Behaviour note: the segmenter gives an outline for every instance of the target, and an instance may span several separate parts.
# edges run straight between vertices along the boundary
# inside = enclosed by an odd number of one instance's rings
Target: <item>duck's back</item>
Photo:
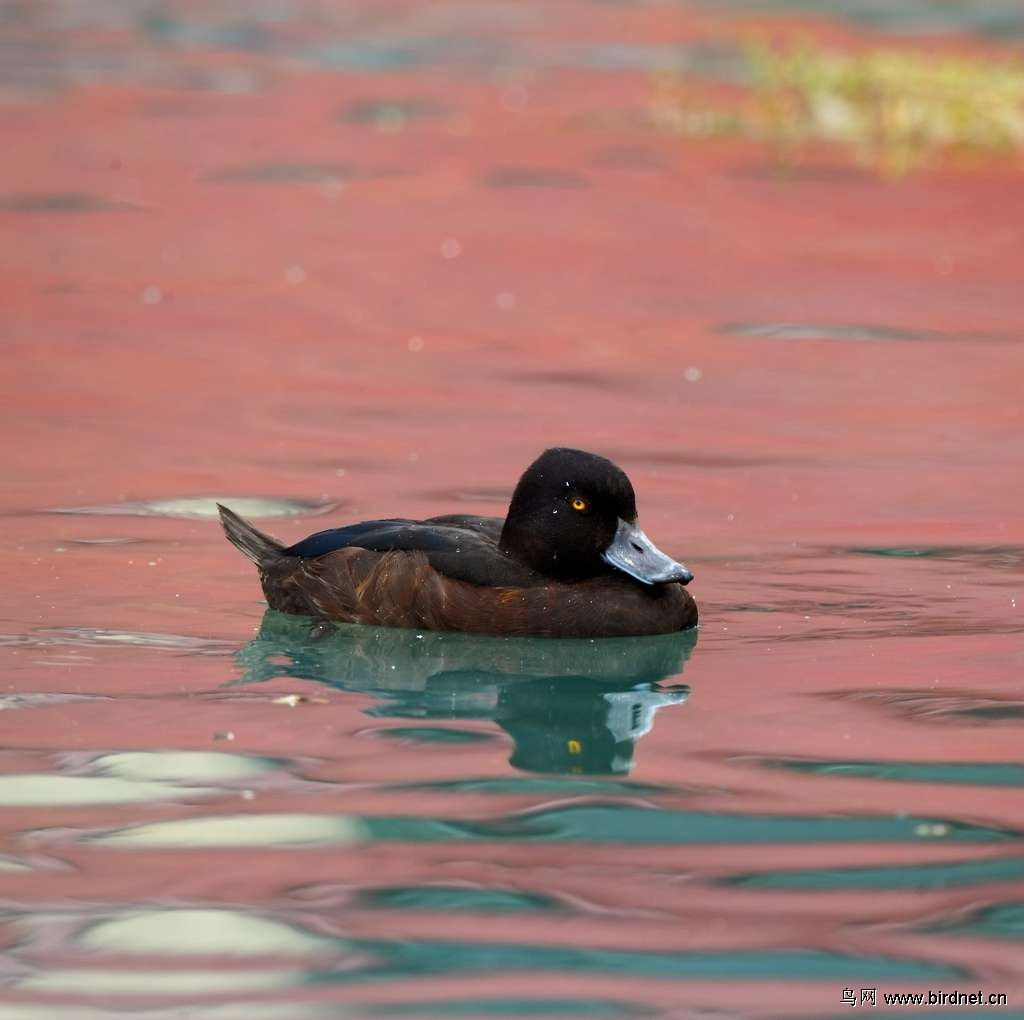
[[[539,583],[541,576],[500,551],[499,545],[502,523],[501,519],[464,515],[446,515],[425,520],[395,519],[368,521],[317,533],[282,551],[284,555],[305,560],[318,559],[351,548],[380,554],[392,552],[422,554],[431,567],[447,578],[468,582],[475,585],[496,587]]]

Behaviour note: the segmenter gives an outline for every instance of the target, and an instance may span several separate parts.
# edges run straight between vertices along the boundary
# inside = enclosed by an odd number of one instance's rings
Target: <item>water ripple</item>
[[[308,516],[326,513],[336,508],[338,503],[326,500],[306,500],[272,497],[218,496],[201,496],[126,502],[88,506],[46,508],[41,512],[60,514],[169,517],[176,518],[214,520],[218,518],[217,503],[227,505],[244,517],[261,518],[288,516]]]
[[[977,332],[947,333],[936,330],[915,329],[869,324],[828,324],[785,322],[770,323],[762,322],[728,322],[717,325],[717,331],[723,334],[795,341],[904,342],[1008,342],[1006,338]]]
[[[544,808],[482,821],[409,816],[314,814],[257,814],[191,818],[131,826],[112,831],[95,832],[84,837],[88,842],[108,846],[177,848],[194,847],[239,847],[353,844],[359,842],[412,842],[427,843],[468,841],[535,842],[577,844],[664,845],[858,843],[987,843],[1019,839],[1018,832],[941,819],[898,815],[785,817],[671,810],[625,804],[581,804],[574,801],[565,806]]]
[[[41,628],[24,634],[0,634],[0,647],[7,646],[43,648],[58,646],[87,647],[132,647],[181,652],[202,655],[227,655],[237,650],[236,643],[224,640],[186,635],[121,631],[102,628],[69,626]]]

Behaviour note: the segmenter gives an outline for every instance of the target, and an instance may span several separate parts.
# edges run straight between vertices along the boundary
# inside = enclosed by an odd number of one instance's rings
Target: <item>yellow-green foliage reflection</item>
[[[739,110],[730,113],[699,107],[691,90],[680,80],[659,82],[653,113],[658,126],[687,135],[737,134],[774,143],[785,162],[797,160],[804,143],[820,140],[848,146],[859,160],[896,176],[939,152],[1006,153],[1024,149],[1024,64],[901,50],[873,50],[853,55],[824,51],[808,43],[786,49],[756,42],[744,50],[752,89]]]

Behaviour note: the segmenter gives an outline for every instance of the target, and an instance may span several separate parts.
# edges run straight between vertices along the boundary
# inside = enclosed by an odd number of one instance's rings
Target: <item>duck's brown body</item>
[[[698,607],[680,583],[644,588],[629,578],[611,576],[571,583],[544,582],[530,587],[487,587],[447,577],[433,568],[424,553],[397,551],[381,553],[355,548],[339,550],[313,560],[280,559],[260,568],[261,583],[269,605],[277,610],[350,623],[491,634],[578,637],[604,637],[668,633],[696,625]]]
[[[273,609],[337,622],[486,634],[576,637],[619,637],[670,633],[697,625],[697,605],[684,586],[693,575],[659,551],[635,524],[635,505],[629,480],[609,461],[578,451],[552,450],[541,456],[522,478],[505,520],[457,515],[427,519],[370,521],[318,533],[288,548],[221,506],[221,520],[228,539],[257,565],[266,600]]]

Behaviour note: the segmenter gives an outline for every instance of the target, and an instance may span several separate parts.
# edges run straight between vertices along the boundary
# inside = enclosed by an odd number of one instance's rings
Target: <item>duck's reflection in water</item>
[[[375,693],[382,701],[370,714],[395,717],[442,719],[490,718],[511,735],[515,745],[509,763],[521,770],[551,773],[624,774],[631,770],[636,742],[651,729],[657,709],[685,702],[689,692],[683,685],[659,686],[659,682],[680,674],[698,639],[696,630],[652,637],[579,639],[485,637],[455,633],[344,625],[312,629],[308,619],[267,610],[258,635],[237,653],[243,682],[258,682],[285,676],[316,680],[344,690]]]

